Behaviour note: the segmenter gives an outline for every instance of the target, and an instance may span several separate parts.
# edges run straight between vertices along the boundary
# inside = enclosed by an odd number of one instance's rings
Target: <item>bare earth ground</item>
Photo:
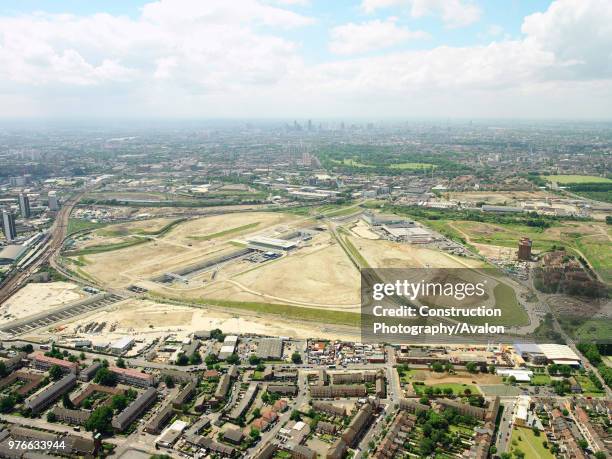
[[[414,380],[423,382],[427,385],[430,385],[446,383],[470,384],[474,381],[478,384],[502,384],[502,379],[500,376],[492,374],[485,374],[481,373],[475,374],[470,374],[466,372],[459,371],[455,374],[450,375],[446,373],[438,373],[426,370],[421,371],[417,370],[413,377]]]
[[[385,240],[375,241],[360,238],[350,237],[351,242],[356,247],[371,266],[379,268],[400,268],[404,267],[419,268],[433,267],[440,268],[452,268],[481,267],[482,263],[477,260],[456,257],[443,252],[414,245],[403,243],[397,243]]]
[[[305,322],[286,321],[278,317],[271,319],[243,311],[233,314],[203,307],[199,308],[171,305],[134,299],[119,303],[113,307],[78,319],[54,330],[53,333],[74,338],[77,327],[94,322],[106,322],[107,326],[100,334],[100,340],[111,341],[131,333],[137,340],[145,338],[151,339],[173,333],[181,337],[198,330],[220,328],[226,333],[250,333],[275,336],[285,336],[303,339],[315,336],[331,339],[358,339],[358,330],[343,327],[323,328],[319,325]],[[117,328],[110,332],[112,324]],[[87,336],[95,341],[95,337]]]
[[[65,282],[54,282],[50,283],[29,283],[9,299],[0,306],[0,324],[20,318],[30,316],[61,305],[79,300],[87,296],[76,284]]]
[[[286,222],[294,221],[296,217],[273,213],[242,213],[207,217],[189,221],[179,225],[163,236],[155,238],[150,242],[119,250],[89,255],[85,258],[87,264],[83,270],[104,285],[119,287],[125,286],[140,280],[146,280],[157,275],[235,250],[228,241],[237,237],[243,237],[245,233],[229,234],[208,240],[199,240],[195,238],[218,233],[258,222],[258,226],[245,231],[250,234],[273,234],[278,230],[287,230]]]
[[[359,274],[338,245],[331,238],[329,234],[324,233],[315,235],[310,245],[288,254],[281,258],[265,264],[254,264],[246,262],[230,264],[218,271],[215,282],[192,289],[193,281],[188,285],[175,283],[170,287],[163,288],[165,292],[179,293],[182,298],[201,298],[228,299],[236,301],[253,301],[286,304],[294,304],[306,306],[347,310],[357,310],[359,306]],[[243,273],[238,273],[238,266],[242,267]]]
[[[356,236],[366,239],[374,239],[372,240],[380,239],[379,235],[372,231],[367,224],[363,220],[359,219],[357,223],[350,229]]]

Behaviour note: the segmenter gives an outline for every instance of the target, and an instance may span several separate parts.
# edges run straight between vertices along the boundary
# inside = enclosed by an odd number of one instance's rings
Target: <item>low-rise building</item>
[[[144,388],[152,386],[155,384],[155,378],[151,375],[140,371],[135,369],[127,368],[122,368],[114,366],[110,366],[109,370],[117,376],[119,382],[125,384],[132,385]]]
[[[154,404],[157,398],[157,393],[156,389],[151,387],[139,396],[124,410],[113,418],[112,425],[117,431],[123,431],[143,413],[151,406]]]
[[[74,387],[75,387],[77,379],[75,375],[71,373],[47,387],[37,394],[29,398],[25,403],[25,407],[30,410],[35,415],[41,412],[57,399]]]

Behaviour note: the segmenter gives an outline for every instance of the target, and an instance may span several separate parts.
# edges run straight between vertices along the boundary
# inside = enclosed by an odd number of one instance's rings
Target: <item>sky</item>
[[[0,119],[54,118],[173,119],[206,118],[361,118],[370,120],[408,118],[612,119],[612,0],[129,0],[1,0],[0,5]]]

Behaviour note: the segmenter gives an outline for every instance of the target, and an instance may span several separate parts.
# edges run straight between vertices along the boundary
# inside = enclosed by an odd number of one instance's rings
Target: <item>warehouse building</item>
[[[225,337],[222,347],[219,352],[218,356],[219,360],[224,360],[234,353],[236,349],[238,341],[238,337],[234,335],[229,335]]]
[[[126,352],[133,346],[135,341],[131,336],[126,336],[114,342],[110,346],[110,351],[115,354],[120,355]]]
[[[282,358],[283,350],[283,340],[280,338],[264,338],[259,341],[256,353],[257,357],[268,360],[279,360]]]
[[[24,254],[28,247],[24,245],[8,245],[0,250],[0,265],[9,265],[14,263],[18,261],[20,257]]]
[[[262,251],[274,250],[279,251],[287,251],[293,249],[297,246],[297,242],[289,240],[280,239],[263,236],[255,236],[247,240],[249,248]]]

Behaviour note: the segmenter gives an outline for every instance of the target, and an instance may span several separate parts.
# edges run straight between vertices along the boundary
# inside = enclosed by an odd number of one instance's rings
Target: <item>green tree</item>
[[[52,380],[56,380],[60,379],[63,375],[63,372],[61,368],[57,365],[52,365],[49,370],[49,375]]]
[[[478,371],[478,367],[476,363],[474,362],[469,362],[466,364],[466,368],[468,372],[473,373],[477,373]]]
[[[166,375],[164,378],[164,382],[166,386],[166,387],[171,388],[175,387],[174,381],[170,375]]]
[[[299,421],[301,420],[301,416],[299,411],[297,410],[293,410],[290,415],[290,420],[295,421]]]
[[[128,404],[128,400],[126,396],[125,395],[117,394],[112,397],[111,402],[111,406],[116,412],[120,412],[124,410],[127,406]]]
[[[95,383],[107,386],[112,386],[116,385],[117,381],[117,376],[108,369],[109,368],[103,366],[97,370],[94,380]]]
[[[51,411],[50,410],[47,414],[46,418],[47,422],[52,423],[56,422],[56,415]]]
[[[292,354],[291,359],[294,364],[301,364],[302,362],[302,358],[300,353],[296,351]]]
[[[126,366],[125,362],[123,358],[119,357],[116,362],[116,366],[120,368],[126,368]]]
[[[233,353],[226,359],[227,363],[232,364],[238,364],[240,361],[240,359],[238,355],[234,353]]]
[[[202,359],[200,353],[196,351],[189,357],[189,364],[192,365],[199,365],[201,362],[202,364]]]
[[[74,408],[74,404],[73,404],[71,399],[69,393],[65,393],[62,398],[62,403],[65,409],[72,409]]]
[[[8,413],[12,411],[15,406],[16,402],[14,396],[10,395],[0,398],[0,412],[3,413]]]
[[[8,375],[8,371],[7,371],[5,363],[2,361],[0,361],[0,378],[2,378]]]
[[[215,355],[211,353],[206,356],[204,360],[204,361],[209,369],[210,368],[216,364],[218,360],[216,355]]]
[[[261,361],[261,359],[257,356],[255,354],[251,354],[249,357],[249,364],[252,365],[258,365]]]
[[[97,408],[93,411],[88,419],[85,424],[86,429],[89,431],[100,433],[103,435],[108,435],[112,434],[113,430],[112,425],[113,411],[111,407],[103,405]]]
[[[189,362],[189,358],[183,353],[179,355],[177,359],[176,364],[180,366],[184,366],[188,364]]]

